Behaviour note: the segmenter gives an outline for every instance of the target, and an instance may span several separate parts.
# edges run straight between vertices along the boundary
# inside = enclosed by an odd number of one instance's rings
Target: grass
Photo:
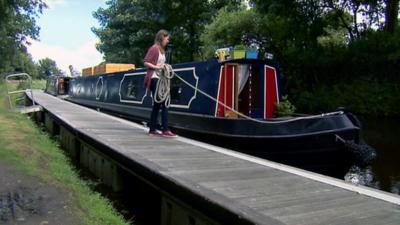
[[[4,79],[0,78],[0,86],[1,84],[0,95],[5,95],[1,97],[4,98],[8,89],[8,91],[22,90],[31,88],[34,89],[40,89],[44,90],[46,86],[46,80],[32,80],[32,85],[30,86],[26,79],[23,79],[18,81],[14,81],[8,82],[6,87],[6,84],[4,80]],[[16,93],[10,95],[11,101],[13,104],[12,108],[13,106],[14,108],[16,104],[19,105],[24,104],[24,93]]]
[[[105,224],[120,225],[124,225],[129,224],[112,206],[110,202],[99,194],[92,191],[87,182],[80,179],[78,173],[73,168],[68,158],[64,155],[57,142],[54,141],[44,132],[26,115],[12,113],[8,111],[4,95],[2,94],[0,98],[0,158],[12,163],[17,169],[28,175],[35,176],[40,178],[49,185],[53,185],[65,189],[71,194],[72,202],[72,208],[76,217],[82,219],[80,224],[87,225],[101,225]],[[36,87],[41,88],[45,82],[41,81],[35,82]],[[4,93],[4,83],[0,83],[0,93]]]
[[[33,80],[32,83],[32,89],[40,89],[44,90],[46,86],[46,80]]]

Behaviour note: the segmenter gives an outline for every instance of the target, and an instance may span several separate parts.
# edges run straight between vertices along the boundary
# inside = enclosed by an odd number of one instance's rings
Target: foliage
[[[276,114],[279,118],[280,117],[290,116],[295,112],[296,108],[288,99],[288,96],[286,95],[284,96],[283,96],[281,101],[280,101],[278,105],[277,103]]]
[[[312,91],[303,90],[297,93],[294,100],[298,109],[302,111],[317,113],[331,111],[336,109],[339,107],[344,106],[351,112],[364,115],[383,116],[400,116],[400,84],[386,83],[381,83],[376,81],[366,80],[355,80],[350,82],[346,82],[342,81],[331,85],[324,84]]]
[[[104,53],[106,62],[131,63],[141,65],[145,54],[149,46],[153,44],[155,33],[161,29],[167,29],[172,34],[173,56],[174,63],[191,61],[200,57],[200,45],[199,36],[203,31],[206,24],[210,22],[213,16],[218,9],[225,5],[230,5],[234,7],[239,4],[237,0],[216,0],[212,1],[202,0],[182,0],[172,1],[162,0],[152,1],[140,0],[136,1],[122,0],[110,1],[107,1],[108,9],[100,8],[94,13],[94,17],[100,22],[100,28],[92,28],[93,32],[99,37],[101,42],[97,47],[100,52]]]
[[[42,11],[46,6],[43,0],[18,0],[14,1],[8,0],[0,0],[0,73],[17,72],[26,72],[34,76],[37,75],[36,69],[31,57],[27,52],[25,46],[29,43],[29,39],[37,39],[39,34],[39,28],[36,23],[37,16],[42,13]]]
[[[48,81],[44,80],[38,80],[34,79],[36,80],[32,80],[32,89],[39,89],[44,90],[46,87],[46,82]]]
[[[263,13],[273,13],[281,16],[285,16],[295,24],[299,22],[307,22],[306,25],[310,26],[310,31],[312,31],[314,25],[319,25],[322,17],[329,15],[331,22],[334,22],[338,26],[346,28],[351,41],[363,36],[364,33],[376,29],[376,28],[385,30],[391,33],[395,31],[398,22],[399,4],[399,0],[366,0],[362,1],[358,0],[302,0],[293,1],[263,0],[254,0],[257,9]],[[303,24],[299,24],[301,29],[302,25]]]
[[[26,50],[19,49],[15,49],[15,51],[11,54],[6,57],[5,57],[3,61],[0,61],[0,74],[4,74],[15,73],[24,72],[29,74],[33,77],[37,77],[38,74],[37,67],[28,53],[26,53]]]
[[[43,58],[45,59],[40,59],[38,62],[38,78],[41,79],[45,79],[49,76],[54,75],[62,75],[63,73],[57,66],[55,61],[49,58]]]
[[[204,33],[200,36],[203,46],[202,52],[205,57],[212,57],[216,49],[226,46],[233,46],[244,43],[249,46],[253,44],[259,44],[263,39],[262,33],[259,32],[257,25],[262,22],[262,18],[253,10],[248,10],[243,7],[236,11],[232,11],[227,7],[223,7],[218,13],[213,22],[205,27]]]

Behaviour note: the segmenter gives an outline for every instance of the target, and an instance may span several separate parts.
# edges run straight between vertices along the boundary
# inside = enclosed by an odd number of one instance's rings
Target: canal
[[[371,166],[364,169],[355,168],[353,167],[346,175],[346,179],[352,179],[360,182],[361,184],[397,194],[400,194],[400,165],[399,161],[400,157],[400,118],[388,118],[366,117],[360,117],[363,127],[363,135],[367,143],[375,148],[378,154],[378,158]]]

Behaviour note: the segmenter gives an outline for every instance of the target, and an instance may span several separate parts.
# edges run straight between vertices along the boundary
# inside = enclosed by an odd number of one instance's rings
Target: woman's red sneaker
[[[163,137],[176,137],[178,136],[174,133],[170,131],[164,131],[162,134]]]
[[[161,136],[162,134],[160,132],[156,131],[149,131],[148,134],[150,136]]]

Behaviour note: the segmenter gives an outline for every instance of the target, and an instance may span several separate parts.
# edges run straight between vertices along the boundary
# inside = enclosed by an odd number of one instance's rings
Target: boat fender
[[[347,150],[351,152],[351,154],[355,161],[358,166],[363,167],[369,165],[377,158],[377,154],[375,149],[374,148],[363,141],[360,141],[360,144],[355,143],[353,140],[346,140],[342,138],[338,135],[336,135],[336,141],[339,142],[344,145],[344,146]]]

